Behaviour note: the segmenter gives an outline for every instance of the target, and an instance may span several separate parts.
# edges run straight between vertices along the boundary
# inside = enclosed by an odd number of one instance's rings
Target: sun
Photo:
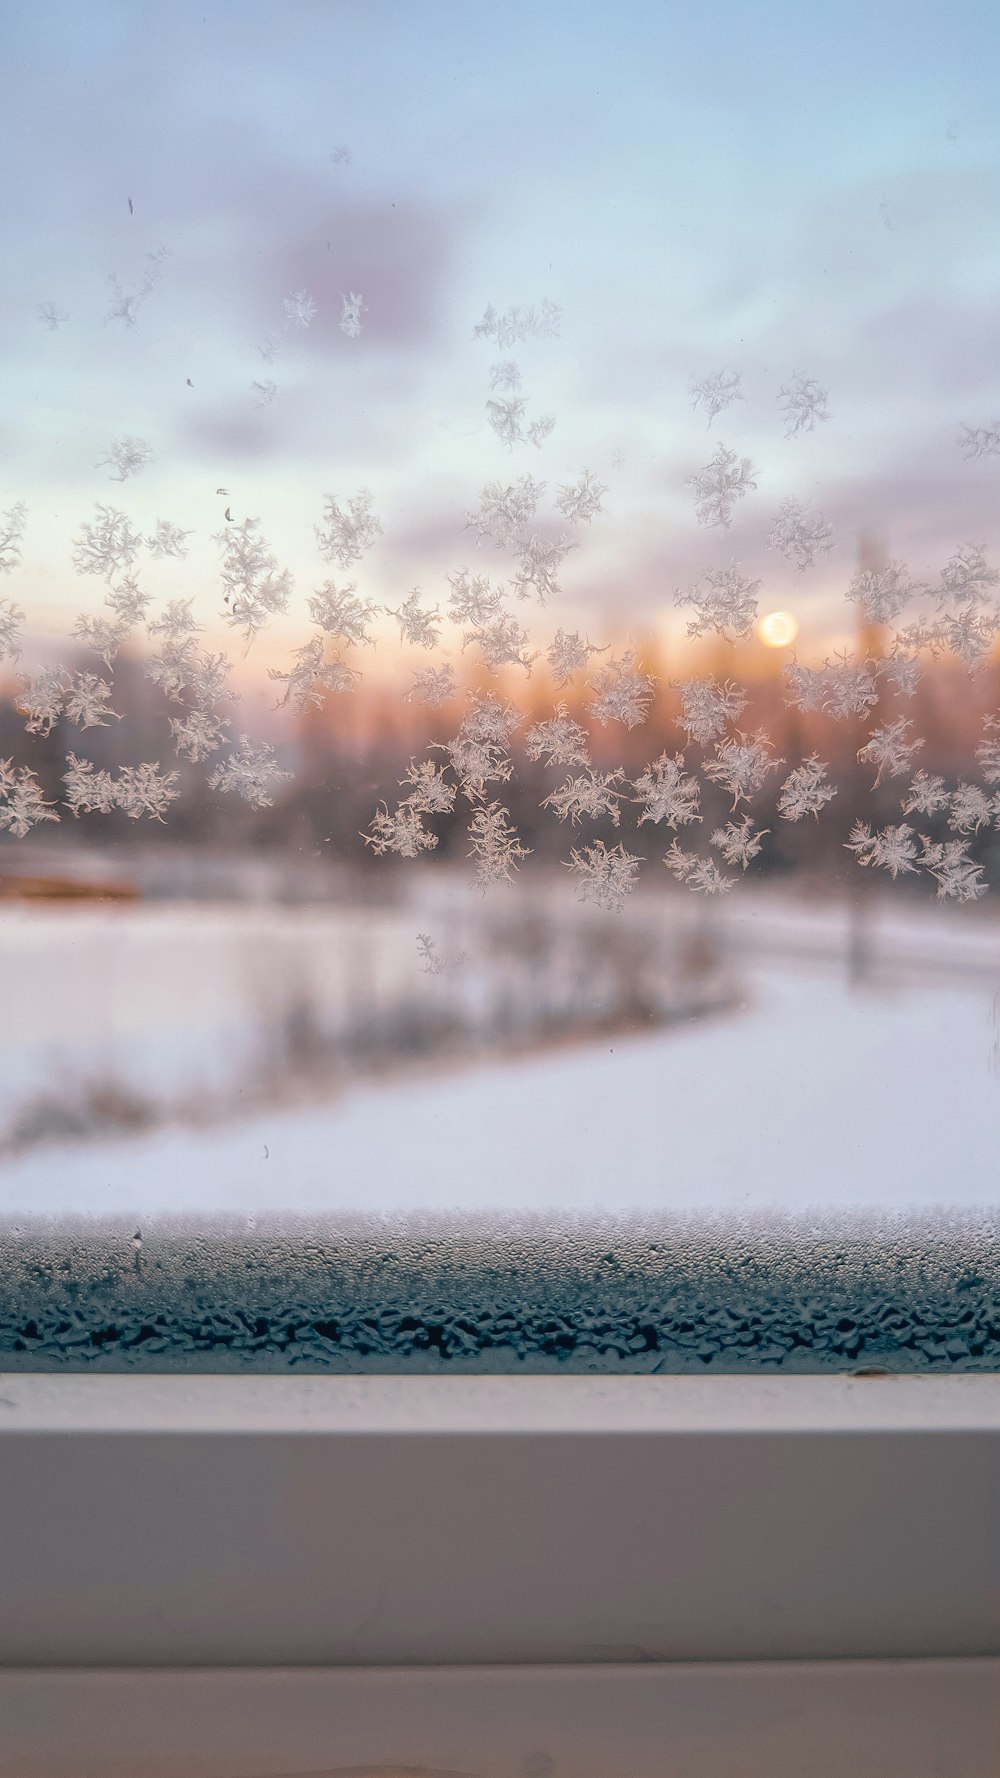
[[[765,645],[771,648],[786,648],[795,640],[798,633],[798,622],[791,613],[779,610],[771,612],[762,617],[758,625],[758,635]]]

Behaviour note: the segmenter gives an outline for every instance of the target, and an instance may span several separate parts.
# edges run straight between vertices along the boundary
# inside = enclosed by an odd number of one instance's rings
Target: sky
[[[0,12],[6,82],[0,125],[0,207],[6,223],[0,282],[0,511],[22,499],[29,512],[21,566],[0,587],[28,612],[26,660],[57,647],[79,613],[100,608],[102,583],[73,573],[71,539],[99,501],[121,507],[145,534],[163,517],[192,532],[187,560],[144,561],[141,578],[158,600],[190,595],[209,636],[224,632],[216,538],[227,522],[253,516],[295,584],[288,611],[255,643],[248,673],[308,638],[307,597],[331,576],[315,545],[324,496],[371,490],[384,532],[351,577],[365,596],[394,607],[416,585],[435,603],[463,564],[502,575],[510,563],[465,527],[483,485],[529,473],[547,483],[541,529],[559,529],[552,497],[588,469],[608,487],[602,514],[577,530],[556,603],[526,614],[542,645],[558,625],[583,628],[595,640],[684,623],[673,592],[734,558],[763,582],[762,608],[789,608],[818,647],[850,626],[844,595],[865,531],[924,576],[965,541],[1000,548],[996,459],[966,462],[957,444],[961,426],[987,426],[1000,416],[1000,18],[991,4],[714,4],[408,0],[3,4]],[[753,462],[756,483],[726,529],[698,526],[688,481],[721,442]],[[835,531],[831,555],[801,576],[767,545],[779,507],[788,496],[819,506]],[[508,450],[486,423],[492,365],[516,358],[531,418],[555,416],[550,438]],[[485,309],[546,302],[563,311],[559,334],[502,351],[473,332]],[[830,420],[786,440],[777,393],[799,373],[828,389]],[[744,398],[711,422],[692,408],[690,381],[726,368],[740,371]],[[102,460],[123,435],[145,440],[152,458],[121,484]],[[134,291],[155,262],[159,272],[131,327],[111,316],[115,291]],[[304,289],[316,307],[308,328],[284,328],[283,300]],[[354,291],[366,305],[357,338],[340,330],[342,297]],[[399,656],[389,619],[378,633],[382,668]],[[268,336],[281,337],[272,363],[260,355]],[[277,386],[267,407],[254,383]]]

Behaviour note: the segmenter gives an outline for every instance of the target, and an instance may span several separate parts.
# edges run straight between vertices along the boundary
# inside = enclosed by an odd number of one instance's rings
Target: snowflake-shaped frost
[[[611,912],[621,911],[628,896],[634,888],[643,859],[626,851],[622,842],[610,848],[600,839],[590,845],[572,850],[567,866],[576,881],[579,899]]]
[[[76,818],[82,813],[109,814],[116,806],[116,788],[110,771],[96,769],[92,761],[79,759],[72,751],[67,754],[67,768],[63,776],[63,782],[66,788],[64,800]]]
[[[373,643],[367,627],[380,609],[373,601],[367,601],[357,598],[355,585],[351,582],[339,590],[334,582],[326,582],[320,590],[307,601],[311,620],[328,635],[346,644],[363,645]]]
[[[91,673],[78,673],[73,678],[65,694],[65,712],[68,719],[84,729],[92,727],[107,727],[109,718],[121,720],[120,716],[109,707],[112,689],[108,682]]]
[[[513,584],[517,597],[526,598],[533,592],[537,597],[539,604],[544,605],[548,599],[558,596],[561,590],[557,576],[567,552],[577,547],[569,537],[564,535],[557,538],[544,538],[536,533],[521,544],[517,567]]]
[[[771,743],[761,729],[753,737],[741,732],[716,744],[715,758],[704,766],[706,775],[715,782],[721,784],[732,797],[734,810],[742,800],[749,800],[761,790],[769,774],[785,762],[781,759],[773,757],[770,750]]]
[[[22,628],[25,614],[21,608],[6,598],[0,598],[0,660],[8,659],[15,662],[19,657],[21,650]]]
[[[405,701],[410,702],[416,700],[433,708],[439,707],[456,696],[457,686],[454,668],[449,664],[439,667],[427,667],[414,672],[413,683],[405,695]]]
[[[362,330],[361,316],[368,310],[361,294],[352,292],[347,294],[342,294],[342,305],[339,326],[341,332],[351,339],[359,336]]]
[[[684,772],[684,754],[678,753],[671,757],[665,752],[633,783],[638,801],[644,804],[644,811],[639,818],[639,824],[664,821],[673,828],[702,820],[698,811],[700,803],[700,788],[696,779]]]
[[[0,573],[9,573],[19,564],[21,557],[21,546],[26,524],[27,510],[24,502],[18,501],[0,517]]]
[[[15,701],[17,710],[28,718],[26,728],[28,733],[45,736],[51,732],[62,713],[65,701],[66,683],[64,670],[60,665],[50,669],[44,669],[33,678],[23,677]]]
[[[701,580],[686,590],[676,590],[675,605],[694,605],[696,616],[687,623],[687,635],[692,638],[716,631],[728,639],[739,639],[748,636],[757,618],[758,605],[756,596],[761,583],[741,574],[738,561],[733,560],[727,568],[708,570]]]
[[[128,328],[134,327],[140,309],[158,283],[168,250],[163,247],[146,255],[146,268],[140,280],[130,289],[124,289],[115,273],[110,274],[108,280],[112,293],[112,303],[104,319],[104,325],[119,319]]]
[[[462,647],[474,644],[479,647],[484,662],[491,670],[498,670],[506,665],[520,665],[530,675],[532,664],[538,658],[537,651],[530,655],[526,652],[530,638],[527,631],[509,614],[501,614],[487,624],[466,633]]]
[[[364,488],[348,500],[345,512],[334,495],[324,496],[324,515],[326,530],[316,527],[316,535],[320,553],[343,569],[359,562],[383,533],[381,522],[373,510],[373,497]]]
[[[576,778],[568,777],[562,787],[553,792],[543,800],[542,807],[552,807],[560,820],[570,819],[575,826],[583,816],[596,820],[607,814],[616,827],[620,825],[620,804],[623,792],[618,786],[624,782],[624,773],[620,768],[608,773],[598,773],[592,768]]]
[[[238,526],[231,526],[214,538],[223,551],[220,573],[224,589],[225,619],[232,627],[241,629],[249,642],[272,616],[286,612],[292,589],[292,578],[288,569],[279,571],[277,560],[262,537],[258,535],[259,520],[247,518]]]
[[[827,766],[814,754],[790,772],[781,788],[778,799],[778,814],[788,821],[798,821],[810,813],[818,818],[819,811],[837,794],[836,787],[826,782]]]
[[[510,359],[496,362],[491,368],[490,377],[490,386],[493,393],[498,390],[510,392],[519,390],[522,382],[521,373],[516,363]]]
[[[701,470],[687,479],[685,485],[695,494],[695,511],[698,522],[703,526],[728,528],[732,521],[734,505],[757,487],[750,458],[743,458],[720,443],[715,455]]]
[[[696,854],[684,851],[675,839],[664,856],[663,862],[674,877],[692,891],[708,894],[725,894],[735,886],[735,879],[727,877],[713,860],[702,859]]]
[[[143,541],[141,535],[133,532],[127,516],[113,508],[97,503],[95,507],[96,518],[94,524],[84,524],[74,540],[72,555],[77,574],[101,576],[110,581],[116,574],[127,572],[133,565]]]
[[[710,843],[720,851],[729,865],[738,865],[745,871],[751,860],[761,852],[763,840],[770,831],[766,829],[757,830],[750,815],[744,815],[740,823],[728,822],[724,827],[713,830]]]
[[[682,710],[677,723],[687,734],[689,742],[694,741],[704,746],[717,739],[724,731],[729,722],[739,718],[746,706],[748,699],[743,689],[729,681],[721,682],[709,678],[688,680],[679,684]]]
[[[913,829],[906,825],[889,826],[874,833],[868,824],[858,821],[854,825],[845,847],[853,852],[862,866],[872,866],[887,869],[894,881],[898,875],[915,872],[917,855]]]
[[[403,803],[391,814],[386,804],[380,804],[373,818],[370,832],[361,836],[377,857],[390,852],[406,858],[416,858],[424,851],[434,850],[438,843],[438,837],[423,826],[417,809],[408,803]]]
[[[540,449],[554,431],[556,424],[555,416],[545,415],[530,422],[527,431],[527,437],[530,443]]]
[[[885,777],[899,775],[907,771],[915,755],[923,747],[923,741],[918,737],[909,740],[908,735],[913,726],[911,720],[900,718],[872,731],[867,742],[857,753],[858,760],[873,765],[878,769],[873,788],[878,787]]]
[[[876,664],[868,659],[858,662],[852,661],[844,654],[827,661],[823,668],[824,686],[822,708],[836,720],[865,716],[878,702],[878,690],[876,682]]]
[[[967,844],[961,841],[933,842],[922,836],[922,856],[920,862],[937,881],[937,899],[952,899],[962,902],[978,899],[987,892],[987,886],[983,880],[983,869],[969,858]]]
[[[692,409],[697,410],[700,406],[707,412],[709,428],[714,417],[737,401],[744,400],[741,385],[742,378],[740,372],[724,369],[700,379],[692,377],[689,384],[689,391]]]
[[[552,717],[530,728],[525,735],[525,749],[528,757],[534,761],[544,759],[549,766],[590,765],[588,736],[583,727],[570,718],[566,704],[558,703]]]
[[[493,587],[486,576],[471,575],[467,569],[463,568],[448,577],[451,590],[448,597],[449,614],[455,623],[466,624],[476,627],[486,624],[499,614],[503,595],[503,586]]]
[[[267,742],[255,743],[247,734],[239,738],[237,748],[215,770],[208,780],[210,788],[237,794],[256,809],[272,806],[274,798],[272,793],[280,782],[290,779],[291,774],[278,767],[273,747]]]
[[[777,398],[785,419],[785,437],[796,436],[801,431],[812,431],[817,422],[824,422],[830,418],[827,405],[829,397],[816,380],[802,375],[795,375],[789,384],[782,387]]]
[[[494,341],[500,351],[534,338],[553,337],[558,335],[562,318],[560,309],[546,299],[537,309],[533,306],[524,311],[518,306],[512,307],[502,314],[498,314],[493,305],[488,305],[481,322],[474,327],[474,337],[483,337]]]
[[[523,397],[514,396],[499,400],[489,400],[486,404],[488,423],[500,441],[511,451],[516,443],[523,442],[524,436],[522,423],[526,402]]]
[[[249,387],[255,399],[255,406],[260,409],[267,409],[273,405],[278,393],[278,386],[271,378],[264,381],[254,380]]]
[[[184,716],[170,719],[169,725],[175,750],[182,757],[196,763],[216,751],[228,741],[229,720],[213,712],[195,708],[187,712]]]
[[[34,773],[27,767],[13,767],[12,760],[0,761],[0,830],[7,831],[17,838],[24,838],[32,827],[43,822],[59,821],[59,817],[53,806],[45,800]]]
[[[613,659],[596,673],[590,684],[595,696],[586,708],[604,726],[614,720],[621,721],[629,730],[646,721],[653,694],[653,680],[638,669],[636,650],[630,649],[624,652],[620,661]]]
[[[416,764],[412,759],[405,778],[401,783],[410,787],[402,801],[420,813],[446,813],[452,810],[455,802],[456,790],[444,777],[442,769],[429,759]]]
[[[923,586],[913,582],[904,563],[892,560],[882,569],[860,569],[853,575],[846,597],[859,604],[866,618],[873,623],[892,623],[912,599],[926,590]]]
[[[353,689],[362,680],[361,672],[338,660],[329,663],[325,658],[325,642],[322,636],[312,638],[294,652],[291,667],[285,672],[268,668],[268,678],[286,688],[278,707],[290,706],[299,714],[311,707],[321,707],[327,690],[339,693]]]
[[[951,601],[959,605],[978,603],[1000,580],[1000,571],[988,564],[983,545],[965,545],[955,551],[941,571],[938,598],[939,605]]]
[[[778,551],[802,573],[813,566],[817,553],[829,553],[832,548],[833,530],[822,513],[814,512],[794,499],[789,498],[783,503],[768,540],[769,548]]]
[[[420,606],[420,590],[414,587],[398,609],[385,608],[387,615],[394,617],[398,622],[402,642],[428,649],[434,648],[440,637],[440,612],[438,608],[428,611]]]
[[[974,428],[963,424],[959,442],[964,457],[968,460],[1000,456],[1000,419],[987,426]]]
[[[530,853],[530,849],[522,847],[509,819],[509,811],[495,801],[474,811],[468,830],[471,846],[468,855],[476,861],[475,883],[485,891],[491,884],[514,881],[511,874]]]
[[[147,539],[146,547],[155,559],[172,558],[183,558],[187,557],[186,539],[194,533],[183,530],[171,521],[157,519],[155,534]]]
[[[56,331],[69,320],[69,313],[51,301],[43,301],[36,306],[36,314],[39,321],[48,331]]]
[[[572,521],[589,523],[603,511],[603,498],[608,490],[589,470],[584,470],[576,484],[560,484],[557,489],[556,508],[566,518]]]
[[[97,466],[111,466],[115,472],[110,479],[124,481],[130,476],[141,471],[152,458],[153,453],[150,447],[142,440],[130,435],[126,435],[112,444],[106,457],[100,460]]]
[[[902,812],[909,815],[913,814],[931,816],[949,807],[951,799],[942,776],[918,770],[915,774],[906,798],[901,801]]]
[[[162,823],[166,809],[177,798],[177,772],[160,773],[158,762],[145,762],[135,767],[123,766],[114,785],[116,807],[129,818],[135,820],[145,817]]]
[[[951,797],[951,809],[947,825],[955,833],[970,834],[991,823],[995,812],[994,801],[979,786],[966,782],[960,782]]]
[[[565,686],[575,673],[585,668],[593,654],[606,652],[582,640],[578,632],[568,633],[560,628],[545,654],[552,673],[554,683],[557,688]]]
[[[287,326],[303,330],[309,327],[317,312],[317,305],[306,290],[288,293],[283,302],[283,310]]]
[[[466,512],[467,525],[475,528],[481,540],[487,536],[498,546],[505,547],[514,542],[518,535],[533,519],[546,484],[525,475],[513,484],[503,484],[499,480],[484,487],[481,492],[479,512]]]

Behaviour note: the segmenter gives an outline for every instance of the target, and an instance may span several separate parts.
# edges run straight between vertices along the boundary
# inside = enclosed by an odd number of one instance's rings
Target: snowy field
[[[877,910],[864,981],[851,983],[849,914],[747,895],[719,930],[740,990],[733,1008],[652,1031],[567,1043],[510,1059],[456,1063],[352,1085],[327,1103],[280,1107],[190,1127],[169,1125],[131,1136],[41,1146],[6,1160],[0,1173],[0,1215],[321,1212],[539,1212],[976,1207],[1000,1202],[1000,933],[994,919]],[[239,993],[266,993],[268,955],[294,976],[314,956],[318,970],[365,973],[387,994],[396,973],[414,977],[411,916],[351,914],[350,942],[321,945],[323,915],[265,910],[232,918],[233,944],[220,947],[196,912],[185,913],[185,950],[150,937],[157,921],[179,918],[167,909],[85,918],[107,925],[103,948],[77,937],[67,953],[77,1037],[116,1058],[130,1051],[138,1067],[169,1065],[198,1074],[218,1055],[221,1028],[240,1041]],[[53,1041],[51,1010],[35,1007],[35,1026],[7,1022],[7,1085],[16,1073],[15,1044],[32,1069]],[[100,969],[116,972],[122,990],[109,1000],[94,989]],[[31,974],[31,947],[17,946],[25,979]],[[37,916],[19,915],[21,940]]]

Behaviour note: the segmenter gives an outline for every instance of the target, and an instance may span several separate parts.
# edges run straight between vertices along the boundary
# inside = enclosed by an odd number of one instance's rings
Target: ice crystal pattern
[[[123,481],[140,472],[151,459],[153,455],[151,448],[142,440],[131,435],[125,435],[110,446],[107,456],[99,461],[99,466],[110,466],[113,472],[110,479]]]
[[[328,560],[334,562],[343,570],[359,562],[383,533],[383,527],[373,508],[373,497],[367,490],[363,489],[347,500],[346,509],[342,508],[336,496],[327,494],[324,499],[324,527],[316,527],[316,535],[320,553]]]
[[[685,590],[675,592],[675,604],[679,606],[692,605],[696,615],[687,623],[687,633],[692,639],[715,631],[729,639],[742,639],[749,634],[756,620],[758,611],[757,594],[761,583],[741,574],[738,562],[734,561],[726,568],[708,570],[699,583]]]
[[[484,890],[496,883],[512,883],[512,874],[531,851],[523,847],[510,823],[509,811],[495,801],[474,811],[467,833],[471,843],[468,855],[475,860],[475,884]]]
[[[608,911],[621,911],[636,882],[642,861],[641,857],[628,853],[621,842],[610,848],[602,841],[597,839],[593,844],[572,850],[567,865],[574,879],[579,899]]]
[[[715,455],[702,469],[687,479],[686,485],[695,495],[695,514],[701,526],[728,528],[732,521],[735,503],[757,488],[750,459],[741,457],[720,443]]]
[[[832,548],[833,529],[821,513],[813,512],[794,499],[789,498],[783,504],[769,537],[769,547],[778,552],[802,573],[814,565],[817,554],[828,554]]]
[[[20,563],[22,542],[26,526],[27,511],[23,502],[17,501],[0,518],[0,573],[8,574]]]
[[[278,767],[273,747],[267,742],[255,743],[248,735],[242,735],[234,751],[214,770],[209,779],[209,787],[236,795],[256,809],[272,806],[276,789],[281,782],[290,779],[290,773]]]
[[[793,437],[803,431],[813,431],[816,425],[829,419],[828,395],[815,379],[796,374],[789,384],[782,387],[777,398],[781,408],[785,424],[785,437]]]
[[[741,386],[741,373],[724,369],[700,379],[692,378],[689,387],[691,405],[694,410],[703,409],[707,415],[709,427],[717,415],[736,402],[744,399]]]

